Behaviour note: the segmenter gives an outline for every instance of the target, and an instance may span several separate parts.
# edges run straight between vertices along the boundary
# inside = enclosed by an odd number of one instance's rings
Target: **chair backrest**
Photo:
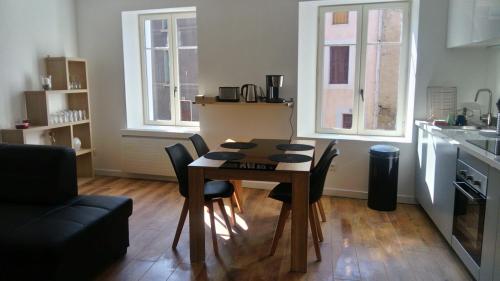
[[[188,165],[193,162],[193,158],[185,147],[182,144],[178,143],[176,144],[165,148],[165,149],[170,159],[178,180],[179,186],[179,191],[181,195],[187,198],[188,196]]]
[[[329,151],[331,151],[333,147],[337,144],[337,140],[335,139],[333,140],[331,140],[327,147],[325,149],[323,153],[318,162],[318,165],[323,159],[323,158],[327,157]]]
[[[198,134],[195,134],[190,137],[189,138],[193,144],[194,147],[199,157],[200,157],[206,154],[210,151],[209,148],[203,138]]]
[[[330,151],[325,151],[323,155],[317,165],[313,169],[311,173],[310,180],[310,202],[314,203],[320,199],[323,194],[324,187],[326,176],[330,167],[331,163],[335,157],[339,155],[338,149],[334,149]]]

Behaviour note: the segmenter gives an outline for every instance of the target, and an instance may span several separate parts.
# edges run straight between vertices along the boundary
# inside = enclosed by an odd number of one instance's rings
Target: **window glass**
[[[179,76],[180,88],[179,88],[181,108],[181,121],[198,121],[199,119],[198,106],[193,106],[192,102],[195,100],[195,96],[198,95],[198,60],[197,41],[196,18],[177,18],[178,50]]]
[[[369,10],[368,23],[368,41],[366,49],[365,65],[364,94],[364,128],[370,130],[396,130],[396,119],[398,108],[399,72],[400,64],[401,36],[403,13],[402,9],[374,9]]]
[[[192,106],[198,91],[198,58],[197,35],[197,24],[195,14],[185,13],[173,13],[161,15],[144,15],[141,19],[142,50],[143,90],[145,108],[145,115],[144,119],[146,124],[171,125],[198,125],[199,115],[197,106]]]
[[[358,12],[346,10],[339,12],[327,12],[323,14],[324,19],[323,50],[323,57],[320,62],[323,66],[323,71],[321,95],[322,105],[321,126],[325,128],[352,129],[352,116],[354,104],[354,89],[355,91],[354,79],[356,67],[356,57],[357,29],[358,31],[357,20]],[[335,15],[348,15],[348,24],[336,24]]]
[[[348,84],[349,64],[349,46],[330,46],[330,84]]]
[[[147,94],[149,101],[149,111],[148,113],[150,121],[157,120],[172,120],[170,85],[170,53],[168,47],[168,21],[163,19],[157,20],[145,20],[144,25],[145,59],[145,63],[147,71],[146,75],[148,87],[147,88]]]
[[[332,133],[395,136],[403,135],[406,75],[403,71],[406,67],[407,45],[408,3],[379,3],[375,4],[320,7],[319,14],[318,64],[316,130],[321,133]]]

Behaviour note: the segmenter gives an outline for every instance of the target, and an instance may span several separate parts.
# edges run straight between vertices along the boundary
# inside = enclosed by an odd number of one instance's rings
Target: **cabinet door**
[[[457,146],[451,143],[446,139],[433,135],[432,136],[432,144],[435,155],[434,172],[434,187],[433,204],[434,222],[445,238],[451,244],[453,220],[454,205],[455,189],[453,185],[456,172],[457,150]]]
[[[448,21],[447,47],[450,48],[468,45],[472,43],[473,39],[472,35],[473,33],[474,2],[473,0],[472,0],[449,0]]]
[[[487,196],[484,229],[480,276],[479,280],[500,280],[500,218],[499,214],[500,210],[500,171],[495,168],[490,167],[488,174]]]
[[[473,43],[486,42],[500,38],[500,0],[476,0],[469,2],[474,2],[474,14],[472,31]]]
[[[416,196],[417,200],[449,243],[451,243],[454,205],[454,194],[455,190],[452,183],[455,178],[457,154],[457,146],[451,143],[446,139],[430,133],[423,129],[419,128],[418,133],[417,154],[418,156],[416,172]]]
[[[425,130],[421,128],[418,128],[417,156],[418,156],[416,167],[416,188],[415,192],[416,198],[418,202],[428,214],[432,217],[431,213],[432,209],[431,194],[430,196],[429,188],[426,182],[427,158],[428,143],[429,133]]]

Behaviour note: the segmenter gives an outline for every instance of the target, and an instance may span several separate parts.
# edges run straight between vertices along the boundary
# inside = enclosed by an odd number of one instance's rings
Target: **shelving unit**
[[[89,97],[88,86],[87,64],[85,59],[61,57],[47,57],[46,62],[47,74],[52,76],[52,90],[43,91],[25,91],[27,119],[32,123],[29,129],[6,129],[1,131],[4,143],[50,145],[56,145],[74,148],[73,138],[77,137],[82,141],[81,149],[76,151],[78,183],[83,184],[94,177],[93,158],[94,150],[92,144]],[[51,115],[63,110],[85,110],[87,120],[64,123],[51,123]],[[73,79],[81,84],[81,89],[71,89]]]

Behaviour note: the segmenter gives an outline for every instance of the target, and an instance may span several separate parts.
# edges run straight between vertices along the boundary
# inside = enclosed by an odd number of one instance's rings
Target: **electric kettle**
[[[241,93],[245,100],[245,102],[252,103],[258,102],[258,86],[254,84],[246,84],[241,87]]]

